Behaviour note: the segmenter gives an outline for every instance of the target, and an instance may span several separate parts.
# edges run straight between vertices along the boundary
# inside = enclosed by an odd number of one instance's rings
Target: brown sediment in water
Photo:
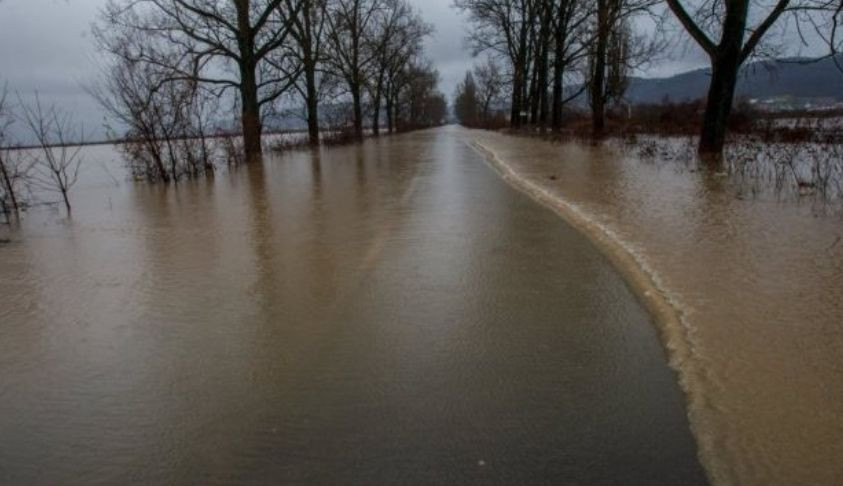
[[[717,464],[710,460],[711,455],[704,453],[707,447],[704,431],[695,425],[699,419],[693,412],[698,408],[693,402],[704,399],[696,394],[690,383],[701,378],[689,376],[694,372],[689,356],[693,353],[692,338],[687,334],[681,307],[658,282],[658,277],[643,260],[608,228],[593,219],[577,206],[564,200],[561,195],[555,193],[517,170],[498,157],[496,153],[475,140],[471,145],[478,150],[496,171],[509,183],[560,215],[570,225],[585,234],[612,263],[629,283],[639,300],[652,315],[659,327],[659,331],[667,351],[671,367],[678,373],[680,386],[686,394],[691,427],[701,450],[700,459],[714,484],[726,478],[719,477]],[[550,176],[549,180],[557,180],[557,176]]]
[[[843,257],[837,242],[843,229],[838,216],[814,214],[808,204],[783,200],[768,192],[739,198],[729,178],[709,176],[666,163],[648,163],[635,157],[572,145],[561,145],[485,132],[473,132],[469,136],[506,180],[548,206],[591,238],[620,270],[656,319],[687,398],[689,416],[702,461],[714,484],[839,484],[843,470],[838,458],[843,456],[843,371],[838,361],[843,345]]]
[[[548,483],[693,485],[706,482],[685,412],[684,400],[649,316],[620,276],[585,236],[502,181],[464,141],[464,131],[446,128],[315,151],[290,151],[212,178],[185,180],[177,186],[122,183],[94,164],[87,164],[74,194],[74,220],[46,207],[28,212],[0,260],[0,484],[62,484],[82,477],[87,483],[215,483],[396,484]],[[115,167],[120,161],[108,146],[86,147],[85,159]]]

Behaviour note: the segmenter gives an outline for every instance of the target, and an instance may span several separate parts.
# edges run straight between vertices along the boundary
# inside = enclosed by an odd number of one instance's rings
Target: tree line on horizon
[[[843,0],[454,0],[454,5],[468,16],[470,24],[468,42],[475,55],[485,54],[486,58],[467,75],[457,88],[454,99],[456,115],[464,124],[480,126],[498,126],[506,124],[515,129],[531,127],[543,131],[564,129],[566,107],[584,93],[588,100],[592,140],[599,141],[606,134],[607,109],[622,105],[631,72],[658,61],[673,39],[664,35],[669,21],[677,25],[708,56],[711,78],[702,116],[698,151],[704,159],[719,164],[727,134],[741,67],[754,58],[769,58],[788,50],[785,44],[788,32],[803,44],[822,43],[829,47],[829,55],[835,59],[843,44],[838,33],[838,26],[843,20]],[[501,112],[501,106],[508,106],[508,115]]]

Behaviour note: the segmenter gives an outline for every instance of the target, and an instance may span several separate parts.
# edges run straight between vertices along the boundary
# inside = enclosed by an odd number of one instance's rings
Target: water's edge
[[[669,366],[676,372],[679,385],[685,397],[687,413],[692,434],[698,444],[698,458],[712,484],[732,484],[727,466],[716,459],[716,439],[709,428],[703,426],[704,418],[702,412],[706,401],[701,385],[706,376],[694,358],[694,345],[680,300],[663,285],[657,273],[641,254],[629,246],[610,228],[600,223],[577,205],[564,199],[562,195],[544,188],[501,158],[493,150],[476,140],[465,143],[480,154],[485,162],[510,185],[556,213],[572,227],[586,236],[619,272],[637,298],[652,317],[667,355]]]

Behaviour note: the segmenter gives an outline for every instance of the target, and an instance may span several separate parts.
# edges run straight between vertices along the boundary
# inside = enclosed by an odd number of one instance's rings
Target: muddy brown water
[[[445,128],[366,142],[362,145],[267,157],[264,164],[170,187],[125,182],[112,147],[86,147],[84,180],[73,193],[73,220],[45,208],[30,211],[0,252],[0,484],[385,484],[408,483],[447,484],[705,484],[686,415],[684,399],[650,317],[609,262],[581,235],[552,212],[505,184],[467,143],[466,131]]]
[[[761,183],[761,191],[740,178],[701,172],[675,161],[646,160],[624,150],[595,149],[574,144],[563,145],[484,132],[471,132],[468,136],[493,152],[495,160],[512,170],[538,194],[577,221],[587,220],[590,229],[621,253],[631,255],[656,288],[679,313],[680,321],[660,323],[662,336],[688,395],[691,422],[700,446],[702,460],[715,483],[750,485],[843,485],[843,214],[833,210],[835,200],[821,205],[816,198],[772,191],[771,182]]]

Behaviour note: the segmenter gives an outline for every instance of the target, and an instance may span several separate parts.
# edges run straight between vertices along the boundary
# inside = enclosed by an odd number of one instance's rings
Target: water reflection
[[[0,481],[10,483],[185,483],[391,483],[542,482],[696,484],[704,481],[683,409],[683,402],[649,319],[619,277],[587,242],[555,216],[505,185],[467,145],[460,130],[446,129],[369,141],[362,145],[274,155],[229,174],[168,187],[125,184],[79,186],[77,219],[69,227],[35,215],[26,222],[15,245],[0,248],[0,436]]]

